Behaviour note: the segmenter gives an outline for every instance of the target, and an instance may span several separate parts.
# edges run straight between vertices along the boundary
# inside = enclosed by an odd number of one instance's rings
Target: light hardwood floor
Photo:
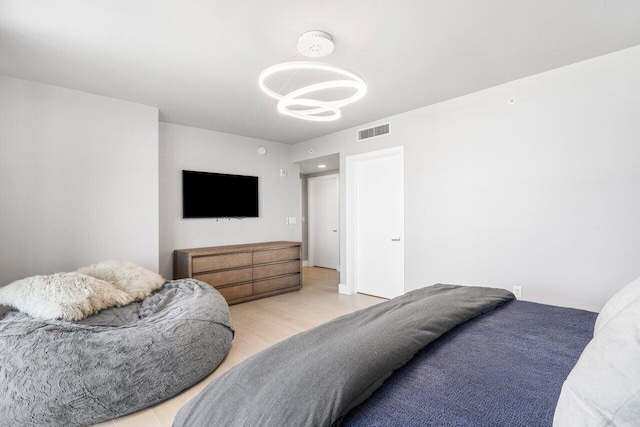
[[[117,419],[99,424],[97,426],[124,427],[158,427],[171,426],[175,415],[180,408],[216,377],[247,358],[260,351],[295,334],[311,328],[345,314],[380,303],[383,299],[361,294],[351,295],[342,295],[338,293],[339,273],[333,270],[309,267],[305,267],[303,273],[303,288],[299,291],[236,305],[230,307],[232,325],[236,331],[230,352],[218,369],[202,381],[167,401],[142,411]]]

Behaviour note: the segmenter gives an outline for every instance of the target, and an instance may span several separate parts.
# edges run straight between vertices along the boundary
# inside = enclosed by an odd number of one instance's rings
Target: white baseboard
[[[340,294],[352,295],[353,293],[352,289],[347,285],[340,284],[339,283],[338,288]]]
[[[310,265],[309,266],[309,261],[307,260],[303,260],[302,262],[302,266],[305,267],[309,267]]]

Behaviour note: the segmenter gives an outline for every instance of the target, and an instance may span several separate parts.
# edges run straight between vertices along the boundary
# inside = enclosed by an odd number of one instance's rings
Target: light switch
[[[286,217],[286,224],[288,225],[292,225],[297,223],[297,217]]]

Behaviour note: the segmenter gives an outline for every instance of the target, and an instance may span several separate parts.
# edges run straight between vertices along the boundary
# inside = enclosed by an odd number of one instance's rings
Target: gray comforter
[[[365,400],[397,369],[406,363],[422,348],[451,329],[514,298],[510,292],[499,289],[445,285],[436,285],[414,291],[384,303],[344,316],[288,339],[246,360],[215,380],[180,410],[174,421],[174,427],[189,426],[325,426],[338,423],[347,412]]]
[[[171,397],[200,380],[214,370],[228,353],[233,335],[229,322],[228,307],[223,297],[209,285],[195,280],[187,279],[168,282],[158,291],[140,303],[105,310],[78,322],[37,320],[17,311],[10,311],[0,318],[0,426],[74,426],[90,424],[121,416],[142,409]]]

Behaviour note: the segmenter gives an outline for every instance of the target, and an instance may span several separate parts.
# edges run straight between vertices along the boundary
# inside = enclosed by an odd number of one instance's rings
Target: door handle
[[[397,242],[401,241],[401,238],[392,238],[391,241]]]

